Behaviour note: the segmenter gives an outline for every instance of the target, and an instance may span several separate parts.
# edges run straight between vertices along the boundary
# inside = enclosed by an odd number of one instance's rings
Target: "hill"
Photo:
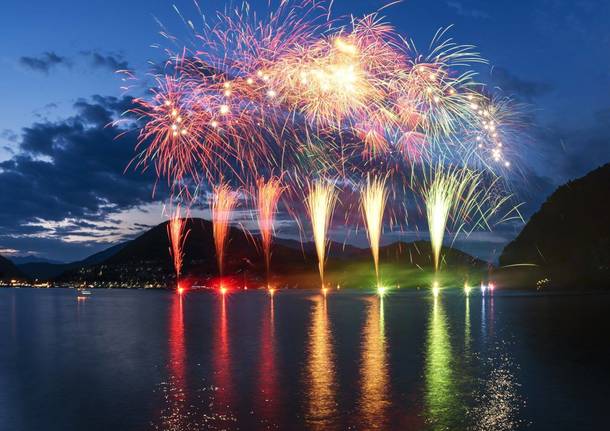
[[[116,253],[124,247],[128,243],[121,243],[110,247],[100,252],[94,254],[82,260],[68,263],[61,263],[50,261],[45,261],[41,260],[35,261],[27,261],[16,266],[31,279],[46,280],[54,279],[63,273],[70,270],[87,267],[98,264]]]
[[[0,256],[0,280],[20,279],[24,279],[27,277],[8,259]]]
[[[57,277],[59,282],[82,282],[121,286],[139,286],[143,285],[162,286],[170,285],[175,281],[167,234],[167,221],[151,229],[128,243],[119,251],[98,264],[87,267],[74,268]],[[187,219],[188,236],[185,247],[183,278],[198,284],[204,284],[217,275],[217,266],[211,221],[195,218]],[[317,259],[313,245],[309,243],[301,244],[295,240],[277,239],[272,250],[272,271],[274,279],[294,285],[317,283]],[[226,273],[246,280],[261,281],[265,279],[265,267],[258,237],[232,226],[229,231],[229,237],[225,260]],[[330,277],[349,278],[356,265],[362,268],[362,272],[371,273],[371,260],[370,250],[337,243],[330,243],[327,266]],[[381,260],[386,264],[416,268],[429,267],[432,263],[430,245],[426,242],[396,243],[380,248]],[[486,268],[487,264],[457,250],[447,248],[442,251],[447,261],[454,265],[472,268]]]
[[[516,239],[506,246],[499,260],[501,265],[535,264],[539,269],[534,274],[536,279],[529,282],[537,282],[560,287],[610,287],[610,220],[608,213],[610,198],[610,164],[606,164],[581,178],[571,181],[557,189],[531,218]]]

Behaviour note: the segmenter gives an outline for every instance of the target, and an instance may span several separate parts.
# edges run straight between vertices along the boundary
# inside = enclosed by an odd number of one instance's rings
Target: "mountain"
[[[498,261],[503,265],[535,264],[538,269],[532,272],[533,283],[562,287],[610,287],[610,219],[609,215],[610,189],[610,164],[606,164],[581,178],[571,181],[557,189],[531,218],[516,239],[506,246]]]
[[[61,275],[57,280],[68,283],[75,282],[98,283],[113,286],[165,286],[173,283],[174,274],[167,233],[167,221],[151,229],[125,245],[117,252],[100,263],[86,267],[72,268]],[[205,284],[215,277],[218,271],[214,245],[212,224],[207,220],[193,218],[186,220],[186,227],[189,231],[184,250],[183,278],[197,284]],[[292,285],[303,285],[307,282],[318,283],[317,260],[313,244],[278,238],[272,248],[272,273],[273,278]],[[266,273],[259,238],[232,226],[229,230],[224,267],[226,273],[244,280],[263,281]],[[352,269],[371,275],[371,250],[338,243],[330,243],[326,267],[329,274],[350,279]],[[381,248],[380,255],[384,264],[406,267],[422,271],[422,267],[430,267],[432,263],[430,245],[426,242],[396,243]],[[455,249],[445,248],[443,252],[445,259],[453,265],[479,269],[486,268],[487,264]]]
[[[17,256],[11,257],[10,260],[16,265],[21,265],[31,263],[42,263],[59,264],[63,264],[64,262],[57,261],[40,257],[35,255],[29,254],[31,255]]]
[[[0,256],[0,280],[20,279],[24,279],[27,277],[8,259]]]
[[[115,254],[124,247],[127,243],[120,243],[90,256],[83,260],[67,263],[61,263],[50,261],[28,261],[17,265],[20,270],[31,278],[41,280],[48,280],[53,279],[59,276],[63,273],[67,271],[83,267],[87,267],[98,264]]]

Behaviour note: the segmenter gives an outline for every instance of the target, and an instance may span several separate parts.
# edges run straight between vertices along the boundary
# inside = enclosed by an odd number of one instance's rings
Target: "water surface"
[[[609,295],[544,295],[496,292],[491,296],[472,295],[467,299],[459,290],[445,291],[436,299],[424,291],[393,291],[382,299],[371,292],[340,290],[324,296],[317,291],[280,291],[271,299],[265,292],[249,291],[221,296],[207,291],[180,295],[168,291],[97,290],[88,299],[78,299],[73,289],[0,289],[0,429],[8,431],[69,430],[194,430],[209,429],[430,430],[605,429],[610,394],[608,326]]]

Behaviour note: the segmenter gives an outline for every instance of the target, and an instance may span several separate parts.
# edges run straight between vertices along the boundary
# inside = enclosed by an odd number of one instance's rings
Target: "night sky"
[[[173,5],[197,23],[197,12],[191,1],[95,1],[59,0],[52,2],[35,0],[4,3],[0,15],[0,36],[3,48],[0,52],[0,92],[3,101],[0,119],[0,254],[9,256],[32,254],[62,262],[78,259],[142,232],[146,227],[163,221],[160,200],[152,198],[153,176],[124,169],[133,155],[134,137],[115,139],[118,130],[106,126],[129,107],[129,97],[143,94],[138,86],[125,95],[117,69],[130,69],[142,77],[149,68],[149,61],[157,62],[164,58],[157,44],[167,47],[169,42],[159,35],[160,22],[178,37],[188,34]],[[518,192],[527,218],[557,186],[610,161],[610,31],[610,2],[579,0],[531,0],[492,2],[484,0],[407,0],[382,11],[390,22],[424,49],[439,27],[454,24],[451,34],[458,43],[475,44],[490,65],[479,67],[481,81],[501,88],[503,92],[528,105],[530,121],[520,153],[519,167],[526,180]],[[523,224],[510,224],[490,233],[476,233],[456,245],[483,258],[494,260],[505,244],[517,234]],[[376,10],[386,2],[334,0],[334,15],[359,15]],[[202,10],[210,16],[224,2],[201,0]],[[267,0],[250,2],[263,10]],[[283,234],[294,234],[288,222]]]

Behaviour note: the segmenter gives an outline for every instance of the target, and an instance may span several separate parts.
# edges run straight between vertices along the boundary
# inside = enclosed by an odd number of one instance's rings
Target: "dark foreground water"
[[[99,290],[86,300],[78,300],[73,290],[0,289],[0,429],[4,431],[133,430],[296,429],[497,430],[522,429],[551,430],[607,429],[610,412],[609,343],[610,295],[548,296],[497,293],[486,298],[474,293],[468,300],[458,291],[444,292],[435,301],[428,292],[392,292],[382,300],[371,293],[338,291],[325,298],[315,291],[280,291],[272,300],[266,293],[252,291],[220,296],[206,291],[181,296],[167,291]]]

